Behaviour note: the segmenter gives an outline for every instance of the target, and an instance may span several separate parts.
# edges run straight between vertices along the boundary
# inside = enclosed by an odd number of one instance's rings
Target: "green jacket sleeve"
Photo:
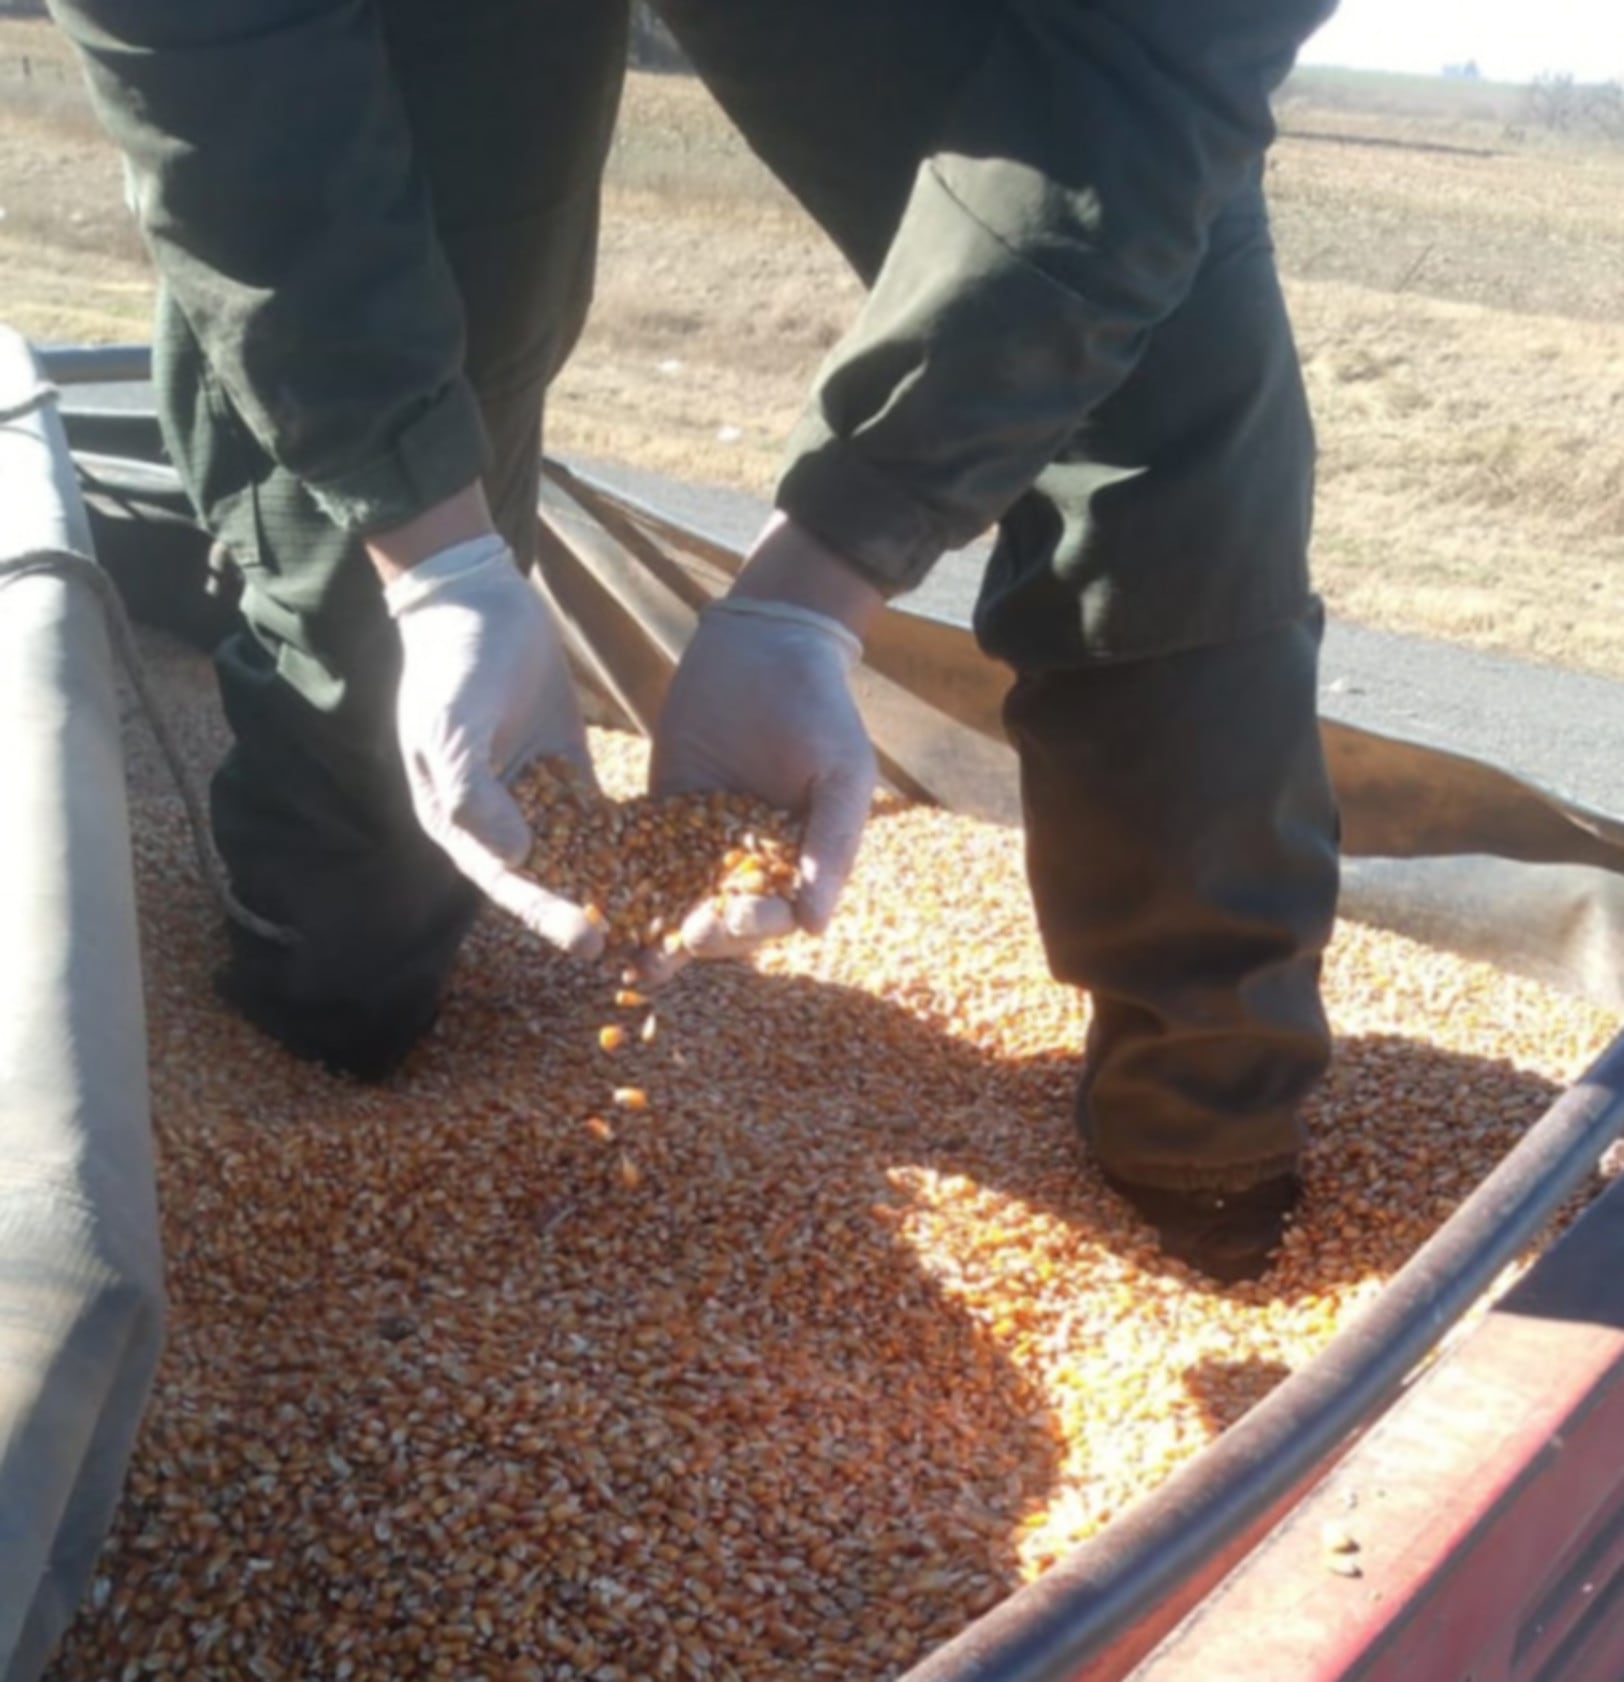
[[[1274,132],[1269,100],[1303,40],[1328,14],[1332,0],[1008,0],[999,37],[960,97],[918,179],[888,257],[855,324],[823,369],[814,398],[795,433],[778,504],[891,593],[916,585],[944,550],[967,543],[1000,517],[1131,372],[1153,327],[1176,308],[1194,280],[1217,211],[1253,179]]]
[[[53,0],[54,14],[81,51],[97,111],[127,159],[133,206],[164,283],[191,326],[227,396],[270,457],[298,478],[339,525],[363,533],[401,523],[479,476],[486,444],[474,397],[462,375],[463,323],[459,296],[435,236],[427,190],[414,160],[375,8],[365,0]]]

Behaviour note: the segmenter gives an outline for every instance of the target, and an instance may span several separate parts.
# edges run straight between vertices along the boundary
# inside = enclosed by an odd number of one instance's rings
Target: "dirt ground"
[[[1560,146],[1515,124],[1515,95],[1400,79],[1306,76],[1281,99],[1282,138],[1269,165],[1277,238],[1322,446],[1315,567],[1333,612],[1351,619],[1624,677],[1624,150]],[[818,364],[856,307],[859,289],[821,238],[733,138],[702,90],[683,78],[633,77],[610,174],[596,308],[588,333],[556,389],[549,419],[550,445],[761,493],[770,486],[780,443]],[[151,274],[124,208],[119,162],[97,132],[61,43],[46,24],[0,20],[0,287],[6,319],[39,340],[106,341],[146,336]]]

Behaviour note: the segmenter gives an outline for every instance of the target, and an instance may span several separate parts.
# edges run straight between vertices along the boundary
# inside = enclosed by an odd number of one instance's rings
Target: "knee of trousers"
[[[1294,622],[1312,606],[1308,564],[1315,447],[1312,423],[1260,198],[1248,194],[1221,217],[1209,256],[1183,305],[1153,333],[1132,373],[1004,516],[977,604],[975,627],[985,650],[1021,670],[1146,660],[1247,639]]]

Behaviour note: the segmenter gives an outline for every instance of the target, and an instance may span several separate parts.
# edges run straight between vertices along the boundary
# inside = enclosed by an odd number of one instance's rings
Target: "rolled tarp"
[[[0,328],[0,1679],[27,1682],[38,1676],[90,1584],[96,1556],[113,1516],[160,1351],[162,1274],[147,1093],[146,1045],[119,717],[104,610],[89,567],[90,535],[51,394],[23,339]]]

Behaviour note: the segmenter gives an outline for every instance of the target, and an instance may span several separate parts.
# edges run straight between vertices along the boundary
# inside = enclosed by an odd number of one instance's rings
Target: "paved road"
[[[1624,684],[1519,659],[1467,650],[1419,637],[1384,633],[1336,621],[1328,631],[1322,666],[1322,710],[1330,716],[1380,732],[1398,735],[1489,760],[1582,803],[1624,817]],[[766,509],[760,501],[727,489],[687,484],[621,465],[583,460],[573,464],[719,539],[743,547],[760,526]],[[967,623],[980,566],[974,554],[949,556],[909,602],[920,610],[955,623]]]

